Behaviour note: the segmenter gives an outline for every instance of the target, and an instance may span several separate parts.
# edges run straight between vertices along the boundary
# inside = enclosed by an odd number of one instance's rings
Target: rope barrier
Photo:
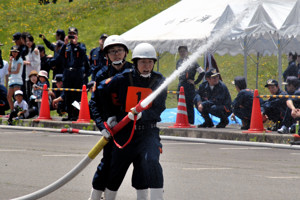
[[[259,95],[256,97],[263,98],[287,98],[296,99],[300,99],[300,96],[296,95]]]
[[[175,94],[179,94],[179,91],[167,91],[167,93]]]

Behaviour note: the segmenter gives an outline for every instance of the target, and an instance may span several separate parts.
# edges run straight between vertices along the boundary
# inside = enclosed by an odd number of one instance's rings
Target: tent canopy
[[[204,0],[183,0],[121,35],[128,43],[130,49],[132,49],[138,44],[142,42],[147,42],[152,44],[159,53],[165,52],[176,53],[179,45],[187,45],[192,53],[200,46],[206,42],[215,32],[222,31],[223,25],[235,19],[245,11],[246,15],[237,21],[238,22],[219,44],[216,44],[213,48],[215,53],[222,55],[227,53],[231,55],[244,54],[245,43],[244,38],[255,38],[254,42],[260,39],[258,44],[250,43],[247,47],[249,53],[261,51],[261,54],[278,54],[277,43],[277,39],[296,37],[300,34],[300,3],[295,0],[260,0],[256,1],[236,0],[212,0],[208,2]],[[282,49],[282,53],[290,51],[288,48]],[[300,47],[293,46],[294,50],[300,51]]]

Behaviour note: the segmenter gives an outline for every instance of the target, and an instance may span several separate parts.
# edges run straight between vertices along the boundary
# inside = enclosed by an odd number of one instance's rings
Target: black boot
[[[227,117],[226,118],[222,118],[220,122],[216,127],[217,128],[224,128],[228,125],[229,121]]]
[[[214,126],[213,122],[212,122],[211,118],[207,117],[209,118],[204,118],[205,120],[206,121],[202,124],[198,125],[198,128],[202,128],[200,127],[206,128],[210,128]]]

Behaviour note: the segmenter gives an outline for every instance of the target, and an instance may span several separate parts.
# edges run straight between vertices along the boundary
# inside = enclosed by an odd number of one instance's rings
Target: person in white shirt
[[[20,53],[18,49],[18,46],[13,46],[11,50],[10,49],[11,55],[8,68],[9,77],[8,83],[8,87],[9,86],[7,98],[10,106],[11,111],[13,111],[13,103],[12,99],[14,92],[21,89],[21,87],[23,84],[22,74],[23,70],[23,60],[20,56]]]
[[[20,90],[16,90],[14,94],[16,101],[14,103],[14,109],[10,114],[8,121],[7,119],[8,125],[12,125],[12,120],[15,116],[16,117],[19,119],[24,119],[28,117],[29,116],[28,105],[26,101],[24,100],[23,99],[23,92]]]
[[[25,96],[29,97],[32,89],[31,86],[30,80],[29,79],[29,75],[32,70],[37,70],[35,71],[39,72],[41,67],[40,64],[41,63],[39,50],[36,47],[33,36],[29,34],[29,35],[26,36],[26,45],[28,48],[28,54],[25,56],[26,60],[24,61],[24,65],[26,68],[26,80],[25,78],[26,85],[25,83],[26,90],[26,94]]]
[[[4,60],[3,61],[3,66],[0,70],[0,84],[1,84],[7,87],[8,83],[8,73],[9,75],[8,70],[8,62]]]

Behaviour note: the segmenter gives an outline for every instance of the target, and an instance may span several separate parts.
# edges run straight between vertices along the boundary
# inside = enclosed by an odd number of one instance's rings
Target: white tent
[[[222,35],[222,40],[214,45],[208,50],[222,55],[227,54],[233,55],[244,54],[245,58],[244,74],[247,78],[247,55],[254,53],[259,53],[262,55],[270,54],[279,55],[278,59],[279,81],[281,82],[282,67],[281,66],[281,55],[290,51],[296,51],[300,52],[299,38],[300,34],[300,0],[269,0],[252,0],[248,1],[244,0],[213,0],[209,1],[201,0],[181,0],[181,1],[121,35],[128,43],[130,49],[133,49],[138,43],[145,42],[151,43],[159,53],[165,52],[176,53],[178,45],[187,45],[192,53],[216,34],[224,31],[224,25],[235,20],[237,21],[228,33]]]

